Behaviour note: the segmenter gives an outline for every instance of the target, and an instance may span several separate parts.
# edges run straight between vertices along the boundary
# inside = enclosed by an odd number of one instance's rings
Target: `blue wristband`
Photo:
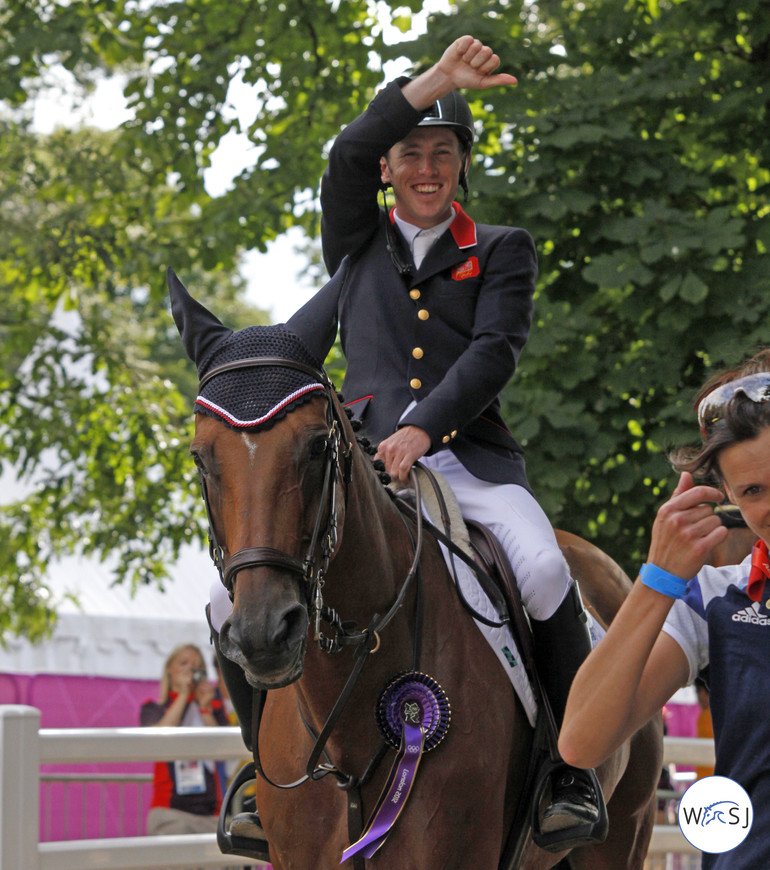
[[[672,598],[678,599],[683,597],[687,590],[688,581],[685,580],[666,571],[651,563],[644,563],[639,573],[639,578],[646,586]]]

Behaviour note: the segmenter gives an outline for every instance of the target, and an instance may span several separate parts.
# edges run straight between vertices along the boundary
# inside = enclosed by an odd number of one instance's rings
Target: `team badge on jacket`
[[[477,276],[480,272],[478,257],[473,256],[464,262],[453,268],[451,275],[452,279],[458,281]]]

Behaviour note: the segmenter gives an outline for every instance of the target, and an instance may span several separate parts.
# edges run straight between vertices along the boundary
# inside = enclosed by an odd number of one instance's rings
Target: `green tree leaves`
[[[542,65],[521,78],[516,96],[522,97],[528,122],[519,129],[521,164],[505,170],[517,180],[510,199],[540,244],[542,269],[534,335],[522,358],[519,387],[511,386],[509,410],[516,431],[527,417],[540,416],[544,421],[527,445],[530,478],[556,523],[590,535],[633,573],[644,553],[655,508],[674,484],[663,453],[668,445],[694,440],[697,434],[688,404],[712,366],[736,361],[766,338],[751,317],[769,306],[762,293],[763,249],[754,241],[766,233],[767,185],[758,183],[758,167],[767,165],[767,142],[761,131],[765,118],[769,68],[757,62],[768,46],[755,40],[750,51],[735,51],[735,38],[768,13],[768,3],[701,7],[685,2],[656,5],[598,3],[581,12],[552,3],[538,4],[564,48],[557,66]],[[566,424],[553,425],[554,410],[544,411],[544,384],[559,391]],[[566,472],[570,484],[554,487]]]
[[[201,513],[194,474],[187,453],[196,378],[167,311],[164,269],[170,262],[187,274],[203,297],[216,295],[234,327],[259,320],[264,315],[234,298],[243,285],[232,273],[238,250],[222,252],[228,267],[202,271],[194,241],[203,233],[199,214],[171,183],[123,150],[117,133],[60,130],[44,138],[9,120],[3,123],[0,139],[4,170],[0,175],[0,291],[4,300],[0,317],[0,443],[5,491],[0,519],[0,532],[7,543],[0,564],[0,630],[37,637],[51,626],[53,603],[41,583],[48,563],[57,555],[74,552],[118,558],[115,578],[135,584],[163,579],[182,542],[200,534]],[[8,494],[15,476],[22,487],[9,504]]]
[[[541,269],[532,335],[505,398],[507,418],[526,450],[530,480],[555,524],[592,538],[633,574],[645,552],[654,511],[674,485],[664,451],[698,435],[689,404],[706,375],[767,342],[770,161],[767,119],[770,72],[770,2],[766,0],[604,0],[583,4],[549,0],[464,0],[431,18],[427,34],[404,45],[386,45],[381,14],[403,30],[422,3],[373,4],[363,0],[261,0],[239,5],[216,0],[144,3],[115,0],[75,3],[14,0],[0,14],[0,98],[7,106],[0,119],[0,285],[5,301],[0,319],[0,444],[3,458],[30,473],[34,494],[3,512],[2,531],[10,544],[0,561],[0,629],[37,633],[49,623],[39,579],[50,555],[77,547],[121,556],[121,573],[133,583],[156,578],[180,541],[197,531],[195,487],[185,455],[195,378],[165,310],[164,268],[170,264],[234,326],[260,317],[244,305],[235,268],[242,250],[264,245],[293,225],[318,233],[317,191],[329,141],[358,114],[382,82],[384,62],[408,54],[417,69],[434,61],[452,39],[471,32],[494,46],[519,86],[469,95],[480,127],[471,174],[470,212],[479,221],[525,226],[537,241]],[[57,61],[87,88],[104,73],[120,72],[134,118],[112,133],[83,130],[34,135],[11,108],[25,108]],[[225,136],[248,137],[254,161],[221,197],[207,196],[202,175]],[[56,306],[74,311],[75,325],[62,330]],[[234,94],[249,94],[235,111]]]

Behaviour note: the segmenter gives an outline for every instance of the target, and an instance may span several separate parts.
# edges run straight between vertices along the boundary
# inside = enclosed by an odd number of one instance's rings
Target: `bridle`
[[[335,652],[344,643],[358,642],[359,638],[348,633],[337,613],[324,605],[322,592],[325,575],[336,548],[338,540],[337,507],[337,479],[340,474],[346,490],[351,479],[352,467],[352,443],[348,437],[334,397],[334,386],[324,371],[292,359],[280,357],[251,357],[223,364],[212,369],[200,380],[198,394],[211,379],[227,372],[246,368],[275,366],[294,369],[310,376],[323,388],[326,404],[326,418],[328,430],[325,442],[324,475],[321,496],[308,549],[303,560],[271,547],[247,547],[239,550],[226,559],[222,548],[217,540],[204,473],[199,469],[199,478],[208,521],[209,554],[232,601],[237,574],[243,569],[266,566],[284,569],[302,577],[309,607],[315,620],[315,639],[324,651]],[[320,625],[322,620],[330,623],[336,630],[335,638],[327,638],[321,631]],[[322,530],[324,512],[327,516],[326,525]]]

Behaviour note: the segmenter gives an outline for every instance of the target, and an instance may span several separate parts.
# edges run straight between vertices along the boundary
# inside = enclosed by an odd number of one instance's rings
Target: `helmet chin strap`
[[[465,170],[462,170],[460,174],[459,183],[463,191],[463,203],[467,204],[469,197],[469,191],[467,178]]]
[[[460,172],[459,179],[459,184],[463,191],[463,203],[467,204],[469,198],[468,175],[470,169],[471,157],[471,147],[468,145],[463,156],[463,165]]]
[[[386,194],[389,184],[381,181],[380,188],[386,213],[385,229],[386,235],[386,246],[392,262],[399,275],[404,276],[410,276],[412,272],[412,265],[404,258],[390,220]]]

